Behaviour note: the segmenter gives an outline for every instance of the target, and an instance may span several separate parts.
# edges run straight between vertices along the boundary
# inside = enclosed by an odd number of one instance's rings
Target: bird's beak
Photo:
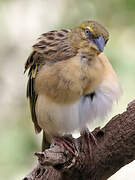
[[[102,35],[99,36],[99,37],[93,40],[94,43],[97,47],[100,52],[103,52],[105,44],[105,43],[104,39]]]

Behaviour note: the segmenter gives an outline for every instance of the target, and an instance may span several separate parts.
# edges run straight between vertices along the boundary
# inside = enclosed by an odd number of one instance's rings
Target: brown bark
[[[97,145],[91,141],[92,155],[91,157],[89,153],[88,148],[86,141],[85,148],[81,149],[81,136],[77,139],[72,139],[73,143],[78,150],[78,155],[74,156],[62,147],[52,144],[50,148],[44,152],[35,153],[38,158],[38,165],[30,174],[26,176],[23,180],[71,180],[69,179],[76,180],[105,180],[118,171],[122,167],[129,163],[135,159],[135,100],[129,104],[126,111],[112,118],[106,125],[103,129],[97,128],[92,132],[97,140]]]

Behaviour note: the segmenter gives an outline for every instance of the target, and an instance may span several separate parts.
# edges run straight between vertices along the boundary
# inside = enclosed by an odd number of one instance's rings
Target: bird
[[[106,45],[109,39],[109,33],[105,27],[96,21],[90,20],[83,22],[79,25],[71,29],[67,29],[53,30],[43,34],[38,38],[36,43],[33,45],[33,49],[25,64],[25,72],[29,69],[28,75],[27,92],[27,97],[29,98],[31,114],[36,133],[43,131],[42,151],[49,148],[54,139],[61,139],[67,135],[77,131],[82,134],[87,132],[88,125],[92,123],[96,118],[103,120],[107,114],[111,111],[113,103],[118,100],[121,94],[121,87],[117,76],[111,64],[103,52]],[[69,144],[66,139],[63,144],[71,149],[70,142]],[[94,138],[92,132],[90,136]]]

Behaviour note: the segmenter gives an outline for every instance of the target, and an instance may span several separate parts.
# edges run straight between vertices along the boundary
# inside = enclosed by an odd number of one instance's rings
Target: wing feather
[[[29,68],[29,70],[28,74],[29,78],[27,85],[27,97],[29,98],[31,114],[33,123],[34,123],[35,128],[35,132],[38,133],[42,130],[38,124],[37,118],[36,116],[35,107],[38,95],[35,91],[34,86],[36,76],[42,67],[44,65],[48,62],[51,63],[55,63],[59,61],[68,59],[76,55],[76,50],[72,48],[68,40],[68,35],[71,30],[66,30],[62,29],[64,30],[55,31],[51,31],[47,33],[42,34],[35,45],[33,45],[33,50],[29,57],[28,58],[25,64],[25,68],[24,72],[26,72]]]

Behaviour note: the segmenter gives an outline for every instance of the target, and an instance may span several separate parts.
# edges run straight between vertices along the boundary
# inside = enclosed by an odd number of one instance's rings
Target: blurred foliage
[[[70,25],[69,24],[73,25],[74,23],[77,24],[83,20],[89,19],[98,19],[106,25],[107,25],[113,28],[116,28],[134,24],[134,18],[133,18],[135,14],[135,1],[133,0],[115,0],[111,1],[105,0],[101,1],[97,0],[90,1],[92,0],[85,0],[85,2],[82,0],[70,0],[66,1],[66,7],[64,10],[63,17],[64,15],[63,21],[66,25]]]
[[[105,49],[105,53],[109,58],[119,77],[124,93],[119,104],[114,110],[110,117],[124,110],[127,103],[134,98],[135,93],[134,73],[135,75],[135,55],[134,51],[135,47],[135,38],[134,34],[135,30],[135,23],[134,19],[135,15],[135,0],[115,0],[111,1],[105,0],[100,1],[98,0],[54,0],[37,0],[39,1],[25,0],[21,1],[13,0],[0,0],[0,20],[1,24],[0,33],[1,44],[0,49],[1,58],[0,63],[0,90],[1,94],[0,103],[0,120],[1,124],[0,129],[0,155],[1,153],[0,162],[0,179],[12,180],[13,179],[21,179],[31,168],[34,163],[35,159],[32,154],[40,149],[41,137],[35,135],[33,126],[31,119],[27,99],[26,101],[25,93],[27,77],[23,75],[24,64],[31,50],[31,47],[38,35],[46,31],[47,31],[59,28],[70,28],[77,25],[84,20],[93,19],[98,21],[105,25],[110,33],[110,40]],[[125,180],[127,179],[119,175],[111,178],[113,180]],[[132,176],[128,176],[128,180],[132,180]]]

